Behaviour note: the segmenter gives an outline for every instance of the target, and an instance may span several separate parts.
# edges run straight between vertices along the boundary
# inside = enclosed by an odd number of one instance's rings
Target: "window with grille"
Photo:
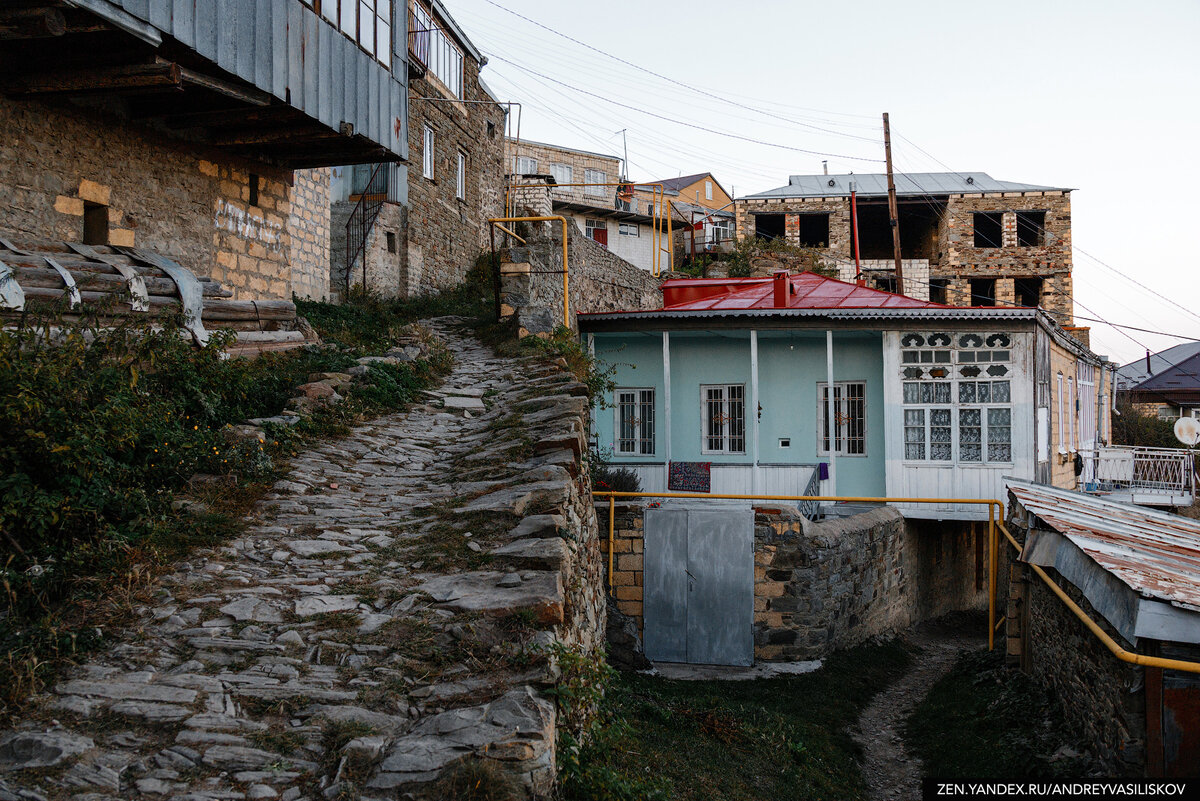
[[[836,455],[866,456],[866,429],[865,382],[834,382],[833,403],[835,450]],[[829,453],[830,428],[828,419],[829,397],[828,384],[818,384],[818,407],[817,414],[819,437],[818,455],[825,455]]]
[[[589,169],[585,169],[585,183],[592,184],[603,184],[607,182],[607,176],[604,171]],[[596,197],[605,197],[608,193],[608,188],[603,186],[587,186],[585,189],[585,195]]]
[[[914,461],[979,464],[1012,462],[1011,340],[1006,333],[985,334],[909,333],[901,336],[901,359],[904,459]]]
[[[701,385],[701,396],[703,417],[702,452],[706,454],[743,454],[746,450],[745,423],[745,390],[742,384],[723,385]]]
[[[620,388],[615,391],[615,425],[614,452],[618,454],[631,455],[653,455],[655,451],[654,409],[655,403],[655,394],[653,389],[630,388]]]
[[[391,67],[393,0],[305,0],[305,2],[319,12],[321,16],[382,63]]]

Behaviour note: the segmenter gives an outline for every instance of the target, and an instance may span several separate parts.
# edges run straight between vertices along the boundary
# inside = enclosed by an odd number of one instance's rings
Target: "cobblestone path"
[[[561,452],[532,453],[528,428],[514,424],[510,410],[535,387],[563,388],[573,379],[539,361],[500,359],[444,319],[429,325],[456,355],[453,371],[427,401],[404,412],[360,426],[343,439],[323,443],[295,459],[288,474],[260,504],[243,537],[190,559],[160,581],[155,607],[144,609],[140,627],[57,685],[22,728],[0,737],[0,799],[250,799],[393,798],[461,755],[489,747],[519,763],[528,783],[553,777],[553,707],[531,688],[547,668],[529,654],[551,634],[535,624],[562,622],[561,537],[556,536],[557,515],[527,516],[568,482]],[[482,597],[462,590],[464,576],[486,584]],[[508,622],[478,612],[511,611]]]

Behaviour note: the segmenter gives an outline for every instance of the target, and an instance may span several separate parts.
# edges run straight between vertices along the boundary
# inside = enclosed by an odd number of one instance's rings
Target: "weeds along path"
[[[936,682],[950,670],[961,653],[977,645],[977,638],[961,630],[931,625],[915,630],[906,637],[907,642],[920,650],[914,656],[912,666],[906,674],[875,697],[860,717],[851,735],[863,750],[861,769],[868,788],[869,801],[916,801],[921,798],[922,762],[907,750],[902,735],[904,723]]]
[[[492,554],[524,512],[505,496],[514,476],[566,470],[533,453],[527,428],[514,423],[512,409],[539,393],[554,396],[574,380],[540,360],[499,358],[445,318],[426,323],[455,354],[453,371],[423,405],[365,424],[294,459],[288,474],[256,509],[242,538],[195,555],[161,580],[154,607],[142,609],[140,626],[39,698],[18,730],[0,733],[0,797],[118,799],[296,799],[392,797],[412,784],[430,779],[451,760],[522,731],[505,753],[529,775],[550,770],[545,735],[553,739],[553,708],[529,688],[542,672],[527,646],[548,634],[535,625],[548,603],[563,606],[557,570],[536,569],[536,552],[521,572],[498,573],[491,584],[512,613],[507,624],[441,603],[454,591],[431,589],[439,581],[451,583],[473,568],[504,564]],[[501,497],[503,510],[470,499]],[[546,543],[567,550],[558,536]]]

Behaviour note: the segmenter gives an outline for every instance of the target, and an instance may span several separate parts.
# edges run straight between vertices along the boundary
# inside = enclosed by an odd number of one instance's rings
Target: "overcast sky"
[[[491,58],[483,78],[502,99],[523,103],[522,138],[623,155],[621,129],[626,129],[631,177],[642,180],[708,171],[738,196],[785,185],[789,174],[820,173],[827,158],[830,172],[883,172],[880,112],[890,112],[897,172],[980,171],[999,179],[1072,188],[1076,315],[1200,338],[1200,284],[1194,240],[1200,227],[1200,6],[1195,0],[1152,0],[1144,3],[1046,0],[991,3],[920,0],[822,3],[785,0],[662,2],[615,0],[587,3],[540,0],[443,0],[475,45]],[[1124,362],[1183,341],[1079,320],[1093,326],[1092,349]],[[510,10],[584,43],[579,44],[513,15]],[[1170,300],[1135,285],[1132,277]]]

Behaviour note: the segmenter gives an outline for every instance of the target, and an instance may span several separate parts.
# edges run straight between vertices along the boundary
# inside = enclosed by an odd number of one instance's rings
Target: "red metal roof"
[[[734,310],[783,308],[798,309],[907,308],[949,308],[942,304],[918,300],[897,294],[869,288],[808,272],[787,276],[790,286],[785,306],[777,307],[774,300],[774,278],[674,279],[663,282],[664,311]]]

